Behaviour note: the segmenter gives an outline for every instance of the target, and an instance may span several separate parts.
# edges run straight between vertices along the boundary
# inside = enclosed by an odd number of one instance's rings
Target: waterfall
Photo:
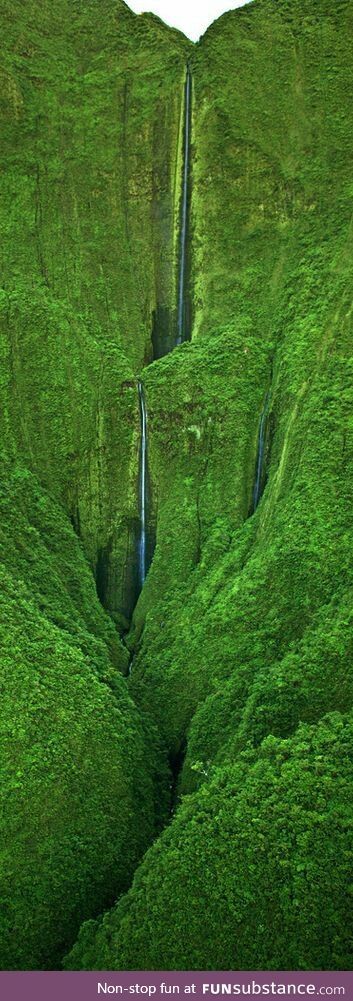
[[[268,411],[270,394],[269,391],[266,395],[262,412],[260,423],[258,442],[258,447],[256,469],[256,474],[253,495],[253,513],[255,512],[261,498],[262,493],[263,477],[264,457],[265,453],[266,433]]]
[[[146,527],[147,505],[147,418],[143,384],[138,380],[138,389],[141,427],[139,470],[139,505],[140,531],[138,547],[138,576],[139,590],[141,590],[145,581],[147,572],[147,532]]]
[[[184,112],[184,146],[181,213],[179,271],[178,298],[177,337],[176,343],[181,344],[187,337],[185,311],[185,295],[187,252],[188,224],[189,182],[190,154],[191,120],[191,107],[192,77],[189,63],[187,69],[185,85]]]

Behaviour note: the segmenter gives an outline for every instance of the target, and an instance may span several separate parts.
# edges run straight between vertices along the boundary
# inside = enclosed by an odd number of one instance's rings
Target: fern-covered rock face
[[[345,891],[352,860],[352,675],[352,330],[352,4],[346,0],[257,0],[215,22],[196,47],[150,15],[135,17],[120,0],[84,3],[10,5],[3,0],[2,131],[1,447],[5,463],[2,496],[4,638],[5,844],[6,902],[1,965],[16,968],[56,967],[84,923],[67,968],[350,969],[351,918]],[[193,339],[172,351],[175,336],[186,61],[193,68],[192,169],[188,276]],[[157,538],[153,562],[137,606],[138,464],[140,429],[136,377],[143,379],[148,418],[149,538]],[[129,892],[100,920],[90,922],[128,888],[138,861],[166,817],[168,755],[175,772],[175,798],[184,794],[169,825],[144,858]],[[262,497],[252,514],[261,415],[265,434]],[[127,683],[129,652],[135,656]]]

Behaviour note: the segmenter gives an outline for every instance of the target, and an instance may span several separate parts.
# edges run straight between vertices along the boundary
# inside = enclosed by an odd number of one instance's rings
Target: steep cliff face
[[[183,739],[198,699],[237,667],[249,674],[285,653],[290,643],[299,642],[320,606],[329,601],[339,584],[351,585],[345,552],[351,525],[351,481],[349,470],[352,446],[349,412],[352,389],[351,364],[351,140],[353,125],[349,93],[352,70],[347,46],[353,8],[343,3],[333,14],[328,6],[260,2],[223,17],[210,28],[193,55],[194,120],[193,131],[192,269],[195,310],[193,341],[145,372],[151,435],[151,465],[158,505],[157,551],[141,606],[141,618],[147,613],[141,650],[132,681],[134,690],[153,713],[174,748]],[[250,519],[260,419],[267,391],[269,395],[265,457],[267,486],[258,512]]]
[[[258,0],[219,19],[195,48],[152,16],[134,17],[121,0],[48,6],[32,3],[14,9],[2,0],[7,22],[2,105],[4,144],[2,402],[1,434],[6,484],[3,491],[6,618],[12,635],[5,689],[19,708],[6,716],[10,804],[6,850],[20,860],[9,894],[3,950],[4,966],[55,966],[83,920],[95,916],[127,889],[139,859],[166,817],[167,756],[175,770],[176,792],[185,795],[167,829],[145,856],[129,892],[100,921],[86,923],[67,962],[68,968],[349,968],[351,920],[344,892],[352,860],[352,677],[349,669],[352,641],[352,282],[351,169],[353,134],[351,33],[352,3],[303,0]],[[192,189],[188,270],[193,339],[158,360],[175,338],[185,71],[187,58],[192,65]],[[128,656],[114,625],[126,632],[135,601],[138,504],[139,415],[136,375],[143,380],[148,417],[149,535],[156,535],[155,555],[126,640],[134,659],[127,683]],[[253,515],[259,429],[265,403],[263,493]]]
[[[176,307],[176,255],[183,88],[186,40],[150,17],[136,18],[122,2],[9,4],[1,3],[2,40],[1,75],[1,338],[0,429],[3,485],[1,493],[2,577],[2,746],[5,764],[2,797],[4,882],[0,961],[2,968],[56,968],[83,920],[107,906],[129,885],[133,871],[165,812],[163,792],[155,807],[154,786],[165,766],[157,756],[158,739],[132,703],[122,674],[127,672],[129,656],[100,602],[125,627],[136,599],[136,555],[139,418],[135,373],[151,357],[154,314],[162,310],[167,337]]]
[[[344,857],[351,860],[351,810],[346,797],[351,775],[351,752],[342,749],[343,766],[333,803],[332,796],[341,739],[345,743],[352,701],[351,656],[352,434],[352,278],[351,249],[352,63],[349,44],[353,14],[351,2],[315,4],[312,0],[257,0],[243,9],[223,16],[206,34],[193,53],[193,141],[191,282],[193,302],[193,341],[143,372],[149,416],[151,470],[157,519],[157,545],[153,564],[135,615],[130,641],[137,649],[130,685],[135,700],[155,720],[175,765],[187,751],[178,787],[187,797],[165,835],[147,855],[128,896],[98,926],[86,926],[68,963],[116,968],[349,968],[351,961],[342,891],[346,875]],[[251,516],[260,420],[267,393],[264,492],[256,513]]]
[[[134,374],[153,356],[152,335],[157,333],[169,345],[176,312],[177,234],[182,138],[182,91],[187,40],[165,28],[156,18],[133,16],[124,3],[108,0],[98,12],[97,4],[68,4],[61,0],[53,11],[52,4],[2,5],[6,46],[3,59],[2,144],[2,285],[1,316],[6,372],[3,406],[8,415],[13,443],[44,485],[62,503],[74,522],[92,567],[96,570],[100,596],[119,621],[131,614],[136,598],[135,547],[138,514],[136,496],[139,420]]]

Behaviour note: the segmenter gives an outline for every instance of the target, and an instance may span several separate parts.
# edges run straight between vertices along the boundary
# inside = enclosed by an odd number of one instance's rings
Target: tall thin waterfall
[[[146,525],[147,513],[147,449],[148,445],[147,436],[147,418],[143,384],[138,380],[138,389],[141,427],[139,470],[139,503],[140,531],[138,549],[138,573],[139,589],[142,589],[147,573],[147,529]]]
[[[190,67],[188,63],[185,84],[184,115],[184,152],[183,171],[180,239],[179,272],[177,330],[177,338],[176,343],[181,344],[186,338],[185,295],[187,250],[188,224],[189,181],[190,161],[191,116],[192,78]]]
[[[270,395],[271,394],[267,393],[265,399],[260,422],[256,470],[256,474],[253,495],[253,513],[255,512],[261,498],[263,481],[263,471],[265,451],[267,421]]]

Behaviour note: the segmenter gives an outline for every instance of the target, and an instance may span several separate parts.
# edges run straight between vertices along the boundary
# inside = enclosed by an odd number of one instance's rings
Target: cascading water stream
[[[185,293],[186,279],[187,253],[188,225],[189,191],[190,153],[191,123],[191,117],[192,77],[189,63],[187,69],[185,85],[184,116],[184,154],[182,188],[181,222],[180,229],[180,245],[179,268],[177,334],[176,344],[178,345],[187,339],[188,333],[186,327]]]
[[[179,273],[178,286],[177,334],[176,345],[181,344],[188,336],[186,317],[186,290],[189,192],[190,156],[192,79],[190,67],[188,63],[186,74],[184,97],[184,137],[180,237]],[[147,416],[143,384],[139,379],[138,388],[141,433],[140,442],[139,471],[139,526],[138,549],[138,593],[142,590],[147,575],[149,562],[148,553],[150,547],[147,536],[148,508],[148,453]]]
[[[147,517],[147,450],[148,446],[147,435],[147,417],[143,385],[138,380],[138,389],[141,427],[139,470],[139,505],[140,531],[138,549],[138,578],[139,590],[141,590],[145,581],[147,572],[147,527],[146,523]]]
[[[265,399],[262,413],[260,423],[258,443],[258,448],[255,481],[253,495],[253,505],[252,512],[254,514],[261,498],[263,485],[263,471],[265,454],[266,432],[270,394],[267,392]]]

